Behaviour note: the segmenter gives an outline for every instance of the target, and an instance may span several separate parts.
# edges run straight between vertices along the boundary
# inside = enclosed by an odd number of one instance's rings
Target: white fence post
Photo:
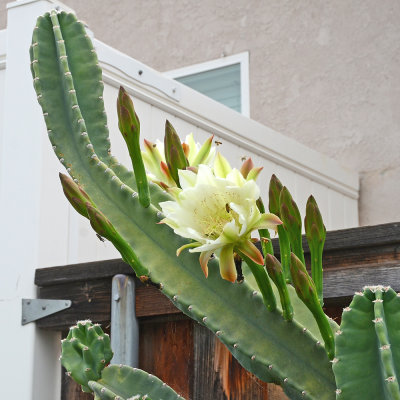
[[[42,164],[42,141],[46,140],[44,123],[33,87],[30,69],[29,48],[36,17],[57,6],[54,1],[38,0],[21,0],[7,4],[8,12],[6,59],[5,97],[2,122],[2,141],[0,159],[0,219],[1,223],[0,238],[0,260],[2,275],[0,282],[0,303],[1,333],[0,349],[1,359],[0,372],[3,398],[17,398],[23,400],[54,400],[59,398],[60,367],[56,355],[59,345],[58,334],[38,331],[33,323],[21,327],[21,298],[26,297],[36,297],[36,289],[34,283],[34,273],[38,263],[41,202],[41,187],[43,183]]]

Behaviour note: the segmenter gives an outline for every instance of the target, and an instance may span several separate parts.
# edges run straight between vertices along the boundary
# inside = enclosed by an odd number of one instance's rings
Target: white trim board
[[[163,75],[174,79],[196,74],[236,64],[240,64],[241,94],[241,113],[250,118],[250,96],[249,73],[249,52],[243,52],[234,55],[221,57],[221,58],[176,69],[164,72]]]
[[[3,69],[5,69],[6,65],[6,58],[7,38],[7,30],[5,29],[1,30],[0,31],[0,70]]]
[[[344,169],[338,162],[238,113],[202,94],[178,82],[174,81],[180,96],[180,102],[176,101],[159,90],[137,79],[136,69],[130,74],[123,65],[119,65],[118,51],[95,39],[94,40],[103,72],[103,80],[109,84],[117,88],[122,84],[131,94],[144,101],[213,133],[226,140],[236,144],[280,165],[344,194],[352,199],[358,199],[359,193],[359,182],[358,173]],[[170,80],[156,71],[148,67],[148,72],[154,75],[154,79]],[[104,46],[109,52],[106,63],[103,62]],[[114,62],[110,66],[110,57],[115,53]],[[131,59],[132,64],[136,60]]]

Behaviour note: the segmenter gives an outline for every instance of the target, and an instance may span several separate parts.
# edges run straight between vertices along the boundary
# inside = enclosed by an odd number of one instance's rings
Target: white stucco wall
[[[400,144],[400,35],[400,3],[396,0],[361,0],[328,2],[302,1],[219,1],[205,0],[201,2],[190,1],[154,0],[133,3],[128,0],[122,0],[115,4],[105,0],[66,0],[82,20],[86,21],[99,39],[160,71],[164,71],[245,51],[250,52],[250,112],[252,118],[337,160],[344,166],[361,173],[360,220],[361,225],[400,220],[399,198],[400,162],[398,151]],[[5,16],[0,13],[0,28],[5,25]],[[0,0],[0,11],[4,6],[5,0]]]

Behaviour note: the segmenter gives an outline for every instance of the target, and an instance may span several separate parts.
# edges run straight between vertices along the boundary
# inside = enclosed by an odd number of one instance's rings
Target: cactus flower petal
[[[206,278],[208,277],[208,262],[211,257],[213,253],[213,251],[203,251],[205,252],[201,252],[200,255],[199,259],[200,265]]]
[[[230,173],[232,169],[229,163],[226,158],[222,156],[222,154],[218,152],[215,159],[214,164],[214,170],[215,174],[217,177],[226,178],[229,173]]]
[[[162,221],[171,227],[175,233],[183,237],[194,240],[197,246],[190,244],[190,252],[198,252],[202,253],[200,260],[201,267],[205,272],[207,261],[214,251],[219,258],[221,275],[225,280],[236,281],[236,270],[234,266],[233,253],[235,249],[240,250],[258,264],[263,264],[262,255],[251,241],[251,232],[259,227],[274,228],[281,222],[274,214],[261,214],[256,204],[260,191],[254,180],[247,181],[238,170],[231,170],[226,178],[217,177],[211,168],[205,165],[200,165],[197,174],[191,171],[185,170],[179,170],[179,179],[182,184],[182,189],[178,189],[174,201],[168,201],[160,204],[165,217]]]
[[[237,246],[238,250],[240,251],[256,263],[260,265],[264,265],[264,260],[262,255],[261,253],[257,248],[251,241],[252,240],[248,240],[244,242]]]
[[[250,171],[254,168],[254,164],[251,158],[249,158],[244,161],[240,170],[240,171],[244,178],[248,178],[247,177]]]
[[[235,264],[234,259],[233,249],[233,245],[222,247],[219,258],[220,264],[220,271],[222,278],[231,282],[236,282],[237,273]]]

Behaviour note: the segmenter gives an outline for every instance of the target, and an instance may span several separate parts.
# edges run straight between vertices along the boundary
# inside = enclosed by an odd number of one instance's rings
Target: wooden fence
[[[136,315],[140,321],[139,367],[157,376],[165,381],[186,399],[198,400],[209,399],[220,400],[287,399],[279,387],[263,383],[251,374],[244,370],[212,333],[184,315],[161,293],[154,286],[146,286],[137,280],[136,297]],[[400,291],[400,222],[382,225],[327,232],[324,256],[324,280],[326,312],[340,323],[341,309],[348,305],[354,292],[360,290],[366,285],[374,284],[391,285],[396,291]],[[36,270],[35,282],[39,287],[39,297],[50,299],[71,299],[72,308],[36,321],[39,328],[61,331],[65,334],[69,326],[74,324],[79,319],[89,318],[109,329],[111,309],[111,279],[116,274],[133,275],[132,269],[119,259],[41,269]],[[92,399],[91,395],[82,393],[69,377],[64,376],[62,380],[62,400],[79,400]],[[274,251],[279,254],[278,242],[273,239]],[[307,260],[309,254],[307,243],[303,242]]]

